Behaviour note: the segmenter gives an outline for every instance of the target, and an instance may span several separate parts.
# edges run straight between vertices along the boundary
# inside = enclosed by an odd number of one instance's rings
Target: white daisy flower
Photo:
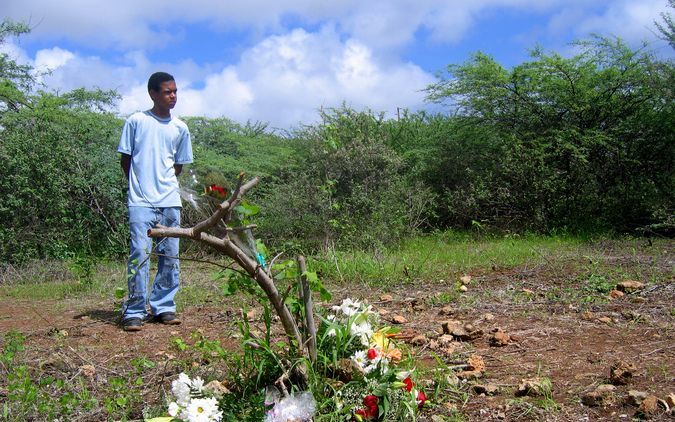
[[[222,417],[222,412],[218,411],[218,404],[216,398],[208,398],[204,399],[192,399],[186,408],[182,413],[182,418],[187,420],[189,422],[213,422],[220,421]]]
[[[353,356],[351,356],[351,360],[356,363],[359,367],[364,368],[368,362],[367,356],[367,352],[364,350],[359,351],[355,352]]]

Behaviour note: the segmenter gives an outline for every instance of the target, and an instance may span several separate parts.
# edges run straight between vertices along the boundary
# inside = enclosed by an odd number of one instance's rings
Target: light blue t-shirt
[[[181,202],[178,183],[173,164],[187,164],[193,161],[190,133],[186,124],[176,117],[172,117],[164,119],[156,116],[150,111],[136,112],[128,118],[124,125],[117,151],[131,156],[128,202],[128,206],[159,207],[181,207]]]

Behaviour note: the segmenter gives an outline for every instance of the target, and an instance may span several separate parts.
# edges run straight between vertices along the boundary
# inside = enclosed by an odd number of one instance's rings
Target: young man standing
[[[117,151],[121,154],[121,165],[129,184],[128,203],[131,245],[128,266],[128,298],[123,307],[122,326],[125,331],[140,331],[147,316],[146,303],[149,303],[153,319],[164,324],[179,324],[174,297],[179,287],[179,238],[161,238],[156,243],[156,253],[158,257],[158,268],[149,297],[147,289],[149,280],[149,256],[153,248],[153,239],[147,236],[148,230],[157,225],[172,227],[180,225],[181,202],[177,177],[181,173],[183,165],[193,161],[190,133],[186,124],[170,114],[177,101],[177,89],[173,76],[162,71],[151,75],[148,81],[148,92],[153,102],[152,109],[131,115],[125,122]]]

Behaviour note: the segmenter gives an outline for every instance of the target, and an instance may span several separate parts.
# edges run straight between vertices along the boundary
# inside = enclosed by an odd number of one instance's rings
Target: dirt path
[[[619,298],[605,299],[605,295],[596,295],[589,301],[580,300],[580,286],[572,283],[573,275],[543,267],[538,269],[520,269],[473,274],[466,291],[453,301],[443,299],[456,288],[448,283],[409,285],[386,290],[369,289],[366,295],[353,294],[363,290],[356,286],[334,287],[334,302],[348,296],[369,300],[387,321],[392,322],[396,315],[408,320],[399,327],[412,338],[418,336],[413,347],[420,362],[432,362],[435,355],[448,362],[472,355],[481,356],[486,367],[480,379],[457,382],[456,390],[468,393],[467,400],[438,403],[420,419],[431,420],[433,415],[451,415],[454,410],[470,421],[527,420],[556,421],[630,421],[637,409],[625,402],[629,390],[639,390],[663,398],[675,392],[675,284],[672,276]],[[170,338],[190,339],[195,331],[212,340],[219,339],[226,347],[237,348],[235,321],[240,311],[221,307],[191,307],[182,312],[184,323],[178,327],[147,324],[140,333],[125,333],[119,329],[112,303],[79,304],[79,309],[70,309],[76,302],[27,302],[0,298],[0,334],[16,329],[27,336],[26,361],[41,367],[59,355],[71,372],[90,364],[100,373],[117,373],[132,359],[144,356],[154,360],[169,359],[174,352]],[[581,404],[581,396],[608,382],[611,366],[619,360],[634,367],[627,385],[616,385],[611,398],[598,407]],[[552,381],[552,398],[547,402],[535,397],[517,398],[515,392],[522,379],[544,377]],[[470,339],[444,344],[442,323],[449,320],[471,325],[477,334]],[[493,385],[499,389],[494,396],[474,392],[473,384]],[[509,336],[504,346],[496,347],[490,342],[497,328]],[[148,389],[144,399],[150,402],[158,401],[158,389]],[[672,416],[657,412],[652,420],[666,420]]]

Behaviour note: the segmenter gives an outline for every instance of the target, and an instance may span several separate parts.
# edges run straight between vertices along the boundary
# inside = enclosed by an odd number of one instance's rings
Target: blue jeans
[[[157,274],[152,285],[152,290],[149,298],[147,293],[149,278],[149,255],[152,250],[153,238],[147,237],[148,230],[159,224],[170,227],[180,226],[180,207],[156,208],[129,206],[129,215],[131,246],[127,268],[128,286],[128,298],[123,308],[123,320],[134,318],[145,318],[147,314],[145,305],[149,303],[152,314],[157,315],[166,312],[176,312],[176,307],[174,299],[179,287],[179,238],[159,238],[155,239],[158,258]]]

